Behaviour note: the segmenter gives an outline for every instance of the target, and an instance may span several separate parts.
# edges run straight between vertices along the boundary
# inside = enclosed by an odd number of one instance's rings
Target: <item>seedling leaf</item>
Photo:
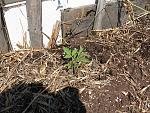
[[[63,49],[65,53],[66,54],[71,56],[71,54],[72,50],[66,47],[63,48]]]
[[[72,69],[74,70],[78,68],[79,68],[82,63],[89,63],[90,61],[88,57],[84,52],[85,49],[81,47],[80,47],[79,51],[78,49],[73,49],[73,50],[69,48],[65,47],[63,48],[65,53],[64,57],[65,59],[69,59],[69,61],[66,65],[65,63],[65,67],[67,67],[69,69],[73,68]]]

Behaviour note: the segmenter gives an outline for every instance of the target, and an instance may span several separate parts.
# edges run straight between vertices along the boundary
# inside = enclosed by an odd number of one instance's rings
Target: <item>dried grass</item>
[[[81,95],[86,89],[91,89],[95,88],[104,87],[111,84],[111,80],[113,80],[121,76],[125,81],[129,83],[132,89],[128,92],[123,94],[132,96],[134,99],[134,101],[125,107],[128,107],[130,112],[141,113],[146,113],[150,112],[150,97],[149,92],[150,82],[147,82],[143,88],[141,81],[141,79],[149,78],[150,74],[150,69],[149,71],[150,63],[150,51],[149,47],[150,41],[150,20],[143,17],[140,19],[145,21],[141,21],[137,24],[132,26],[124,26],[120,28],[105,30],[96,32],[96,36],[80,42],[80,40],[76,41],[70,41],[72,46],[75,44],[75,46],[82,46],[87,49],[88,52],[93,54],[92,58],[93,60],[88,64],[81,66],[77,73],[77,77],[73,75],[71,71],[66,71],[63,65],[65,61],[62,59],[63,51],[61,47],[56,49],[48,50],[49,49],[33,50],[22,50],[0,55],[0,93],[8,92],[7,93],[8,98],[7,96],[4,104],[0,104],[0,113],[9,113],[14,112],[19,113],[18,109],[16,109],[16,102],[18,106],[19,105],[24,94],[29,94],[30,101],[28,103],[24,108],[19,110],[23,113],[29,112],[30,113],[35,112],[34,107],[35,103],[40,103],[39,113],[51,112],[47,110],[50,109],[50,104],[47,100],[47,98],[54,98],[44,91],[52,92],[56,92],[64,88],[69,86],[78,88]],[[35,93],[31,91],[29,91],[25,84],[30,84],[33,83],[39,83],[46,87],[42,90]],[[91,45],[92,43],[97,44],[102,48],[102,54],[109,53],[109,57],[105,63],[100,63],[99,56],[101,52],[96,50],[99,48],[93,48],[96,47]],[[7,90],[13,89],[13,95]],[[107,79],[102,80],[101,77],[105,77]],[[57,103],[53,108],[57,107]],[[19,90],[18,87],[20,88],[23,90]],[[32,84],[30,87],[32,88]],[[90,44],[90,46],[87,45]],[[32,107],[32,109],[29,108]]]

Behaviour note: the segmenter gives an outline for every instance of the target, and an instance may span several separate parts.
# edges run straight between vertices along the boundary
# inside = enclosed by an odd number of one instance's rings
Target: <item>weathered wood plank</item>
[[[96,13],[94,25],[94,28],[92,29],[97,30],[101,30],[102,28],[102,20],[105,14],[105,10],[106,2],[105,0],[98,0],[97,8]]]
[[[79,36],[77,37],[82,36],[80,37],[89,35],[90,32],[93,26],[92,23],[93,23],[96,10],[96,5],[94,4],[90,5],[88,5],[75,8],[70,8],[62,10],[61,14],[62,28],[62,36],[65,37],[72,37]]]
[[[39,48],[43,47],[43,43],[42,30],[42,1],[40,0],[26,0],[27,14],[28,22],[28,26],[30,38],[30,42],[32,43],[30,43],[32,48]]]
[[[3,9],[0,5],[0,52],[5,53],[5,52],[9,52],[12,48],[9,37],[6,25],[3,11]]]
[[[4,2],[4,5],[13,4],[14,3],[26,1],[27,0],[2,0],[4,1],[0,0],[0,4],[2,2]],[[44,1],[49,1],[47,0],[41,0]]]
[[[3,0],[4,4],[5,5],[6,5],[14,3],[26,1],[24,0]],[[2,0],[1,0],[1,1],[2,1]]]
[[[66,9],[62,10],[61,14],[62,28],[62,36],[65,37],[84,36],[82,37],[86,36],[91,33],[91,31],[93,27],[95,15],[96,9],[96,5],[94,4],[92,5],[83,6],[71,9],[71,8]],[[104,13],[104,16],[100,18],[102,18],[101,23],[98,19],[97,21],[101,28],[101,29],[98,30],[105,29],[118,27],[117,26],[118,20],[118,6],[117,2],[106,2]],[[122,10],[123,11],[121,15],[121,24],[123,24],[125,23],[127,19],[125,18],[126,16],[124,12],[126,11]],[[97,30],[93,30],[93,31],[97,31]]]

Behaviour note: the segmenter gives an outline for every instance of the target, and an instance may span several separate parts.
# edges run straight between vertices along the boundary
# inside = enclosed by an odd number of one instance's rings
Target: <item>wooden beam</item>
[[[4,1],[0,0],[0,2],[1,2],[5,5],[13,4],[14,3],[26,1],[27,0],[2,0]],[[44,1],[49,1],[47,0],[41,0]]]
[[[105,14],[105,12],[106,0],[98,0],[97,3],[98,1],[97,7],[95,19],[94,25],[93,29],[96,30],[101,30],[102,28],[102,21],[103,17]]]
[[[0,4],[0,52],[5,53],[6,52],[10,52],[8,51],[12,50],[12,48],[9,37],[7,29],[5,20],[2,6]]]
[[[11,4],[19,2],[22,2],[26,0],[4,0],[1,2],[5,5]]]
[[[28,23],[28,27],[30,38],[30,42],[32,43],[30,43],[32,48],[41,48],[43,47],[43,43],[42,30],[42,1],[40,0],[26,0],[27,13]]]

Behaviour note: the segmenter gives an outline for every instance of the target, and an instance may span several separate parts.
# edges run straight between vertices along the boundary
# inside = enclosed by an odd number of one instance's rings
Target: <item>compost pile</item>
[[[49,49],[33,50],[23,50],[0,55],[0,113],[149,113],[150,111],[150,41],[150,17],[148,15],[143,17],[134,25],[125,25],[121,28],[111,29],[96,32],[96,33],[89,37],[76,37],[66,40],[67,44],[63,45],[66,47],[77,48],[82,47],[86,49],[87,53],[92,59],[89,64],[84,64],[77,70],[76,74],[72,74],[72,70],[68,70],[64,67],[65,61],[63,57],[63,47],[59,47],[55,49],[47,50]]]

